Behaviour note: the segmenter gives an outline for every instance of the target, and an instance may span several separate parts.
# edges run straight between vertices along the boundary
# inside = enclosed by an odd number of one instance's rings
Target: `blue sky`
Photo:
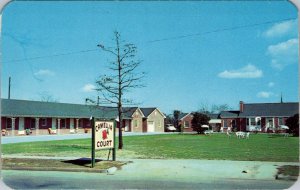
[[[7,99],[8,85],[8,76],[12,77],[11,99],[41,100],[41,96],[45,94],[50,95],[59,102],[84,104],[85,98],[95,98],[98,94],[92,89],[98,76],[109,72],[107,68],[109,58],[108,54],[97,49],[97,44],[101,43],[109,46],[113,45],[113,34],[115,30],[119,31],[123,40],[135,44],[138,48],[137,59],[144,60],[139,70],[147,72],[147,77],[143,80],[146,87],[133,90],[125,95],[145,107],[159,107],[164,113],[171,113],[175,108],[185,112],[198,110],[202,105],[227,104],[233,109],[237,109],[240,99],[247,103],[266,102],[279,102],[281,93],[285,102],[298,101],[298,29],[297,8],[287,1],[274,2],[266,1],[245,2],[239,1],[198,2],[194,1],[188,2],[82,2],[78,1],[64,2],[19,1],[11,3],[4,8],[2,19],[2,51],[1,96]]]

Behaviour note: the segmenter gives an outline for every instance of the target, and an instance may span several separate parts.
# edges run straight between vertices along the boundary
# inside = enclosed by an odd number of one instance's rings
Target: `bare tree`
[[[52,96],[49,92],[45,91],[42,91],[44,92],[39,93],[40,98],[42,102],[60,102],[58,100],[53,97],[53,94]]]
[[[197,111],[205,114],[220,113],[222,111],[226,111],[232,109],[228,104],[212,104],[210,107],[209,104],[202,103],[201,102],[199,110]]]
[[[141,62],[140,60],[134,60],[137,52],[137,47],[133,44],[129,43],[125,43],[120,39],[120,35],[118,32],[114,32],[114,39],[115,47],[106,47],[102,44],[96,45],[104,51],[112,55],[114,60],[110,62],[109,67],[113,74],[109,75],[101,75],[96,82],[96,89],[102,96],[106,101],[112,104],[116,104],[118,109],[119,129],[119,144],[118,148],[121,149],[123,148],[122,130],[123,124],[123,104],[127,104],[132,103],[132,100],[124,98],[124,93],[128,92],[135,88],[144,87],[140,80],[145,76],[145,72],[137,72],[137,69]]]

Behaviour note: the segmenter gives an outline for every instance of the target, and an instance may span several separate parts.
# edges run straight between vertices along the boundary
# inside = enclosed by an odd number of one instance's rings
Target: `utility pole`
[[[10,95],[11,85],[11,77],[9,77],[9,81],[8,92],[8,99],[10,99]]]

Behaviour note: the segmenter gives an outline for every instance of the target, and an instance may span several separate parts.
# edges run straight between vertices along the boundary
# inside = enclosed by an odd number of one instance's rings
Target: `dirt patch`
[[[109,168],[113,167],[120,168],[124,165],[128,163],[127,162],[115,161],[105,161],[98,159],[95,160],[95,167],[91,169],[91,159],[89,158],[82,158],[71,160],[49,159],[39,159],[19,158],[3,158],[2,161],[2,169],[21,170],[36,170],[45,171],[43,170],[50,171],[78,171],[97,172],[101,172],[105,173]]]
[[[277,167],[277,173],[275,177],[276,179],[281,180],[294,180],[296,181],[298,179],[299,175],[299,166],[291,165],[285,165]]]

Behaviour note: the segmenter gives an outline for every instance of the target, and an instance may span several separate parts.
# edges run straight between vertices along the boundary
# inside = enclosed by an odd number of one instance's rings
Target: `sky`
[[[138,107],[157,107],[163,112],[169,114],[176,109],[185,112],[197,111],[204,105],[208,106],[226,104],[233,109],[238,109],[239,101],[249,103],[280,102],[281,94],[284,102],[298,102],[298,43],[298,25],[297,10],[294,5],[286,1],[214,1],[142,2],[74,1],[70,2],[62,1],[57,2],[27,1],[15,1],[7,5],[4,9],[2,15],[1,47],[2,51],[1,72],[1,98],[8,98],[8,78],[11,77],[11,99],[35,100],[39,101],[47,95],[58,102],[84,104],[86,98],[96,99],[98,93],[94,90],[95,82],[100,75],[112,73],[108,69],[110,56],[101,50],[96,45],[114,46],[113,37],[114,31],[118,31],[121,35],[121,39],[126,42],[135,44],[138,49],[136,58],[143,61],[137,71],[148,73],[143,80],[144,88],[136,88],[124,95],[128,98],[132,98]]]

